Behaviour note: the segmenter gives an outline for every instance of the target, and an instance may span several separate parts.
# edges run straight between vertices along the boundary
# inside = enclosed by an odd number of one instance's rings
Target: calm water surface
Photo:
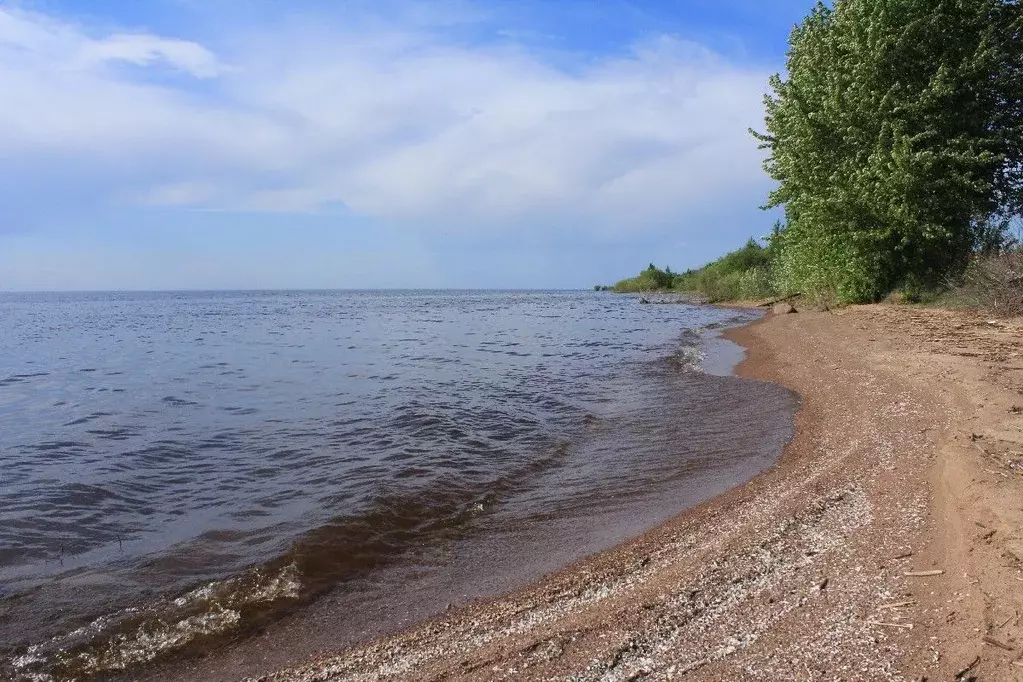
[[[789,434],[795,397],[779,387],[698,371],[705,362],[726,372],[735,351],[712,330],[751,319],[751,314],[682,305],[639,305],[634,298],[585,292],[240,292],[236,293],[0,294],[0,677],[59,680],[128,670],[169,653],[207,649],[273,621],[279,614],[378,573],[416,565],[443,576],[463,547],[507,546],[507,538],[539,537],[560,548],[527,565],[540,572],[621,540],[757,472],[773,461]],[[490,551],[488,575],[525,570],[506,552]]]

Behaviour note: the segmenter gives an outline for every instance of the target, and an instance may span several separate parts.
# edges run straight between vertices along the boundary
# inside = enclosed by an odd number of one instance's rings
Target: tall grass
[[[961,277],[952,283],[943,298],[944,302],[950,305],[971,308],[1002,316],[1023,315],[1023,250],[1018,248],[998,254],[980,255],[973,258]]]

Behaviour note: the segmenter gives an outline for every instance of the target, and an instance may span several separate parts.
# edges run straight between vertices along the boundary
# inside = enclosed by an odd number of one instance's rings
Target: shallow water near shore
[[[739,350],[717,337],[717,330],[753,319],[753,313],[683,305],[640,306],[634,298],[586,292],[240,292],[236,293],[0,295],[0,531],[0,671],[19,680],[107,676],[160,658],[210,650],[299,610],[333,629],[329,638],[304,636],[310,650],[370,636],[435,611],[440,603],[492,594],[622,540],[754,475],[772,462],[789,436],[796,397],[780,387],[727,376]]]

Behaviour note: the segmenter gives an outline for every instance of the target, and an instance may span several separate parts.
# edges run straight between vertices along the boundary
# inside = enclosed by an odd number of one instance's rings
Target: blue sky
[[[808,8],[809,0],[568,1],[332,2],[325,0],[89,0],[0,1],[0,290],[238,288],[461,287],[585,287],[630,275],[650,261],[681,268],[697,265],[768,230],[773,217],[757,210],[771,184],[760,169],[760,154],[745,128],[760,125],[765,79],[782,66],[787,33]]]

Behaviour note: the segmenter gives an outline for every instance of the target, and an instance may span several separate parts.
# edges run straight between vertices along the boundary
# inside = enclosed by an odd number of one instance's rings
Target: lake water
[[[1,294],[0,309],[0,677],[41,680],[82,679],[136,668],[154,659],[215,648],[329,595],[358,587],[369,600],[401,598],[402,585],[366,579],[407,567],[439,577],[470,560],[488,565],[479,585],[464,586],[467,597],[538,574],[635,534],[771,465],[789,436],[796,396],[777,386],[727,376],[738,349],[717,337],[721,328],[753,320],[754,313],[684,305],[639,305],[637,298],[592,292],[331,292]],[[350,629],[372,632],[379,623],[354,622]]]

